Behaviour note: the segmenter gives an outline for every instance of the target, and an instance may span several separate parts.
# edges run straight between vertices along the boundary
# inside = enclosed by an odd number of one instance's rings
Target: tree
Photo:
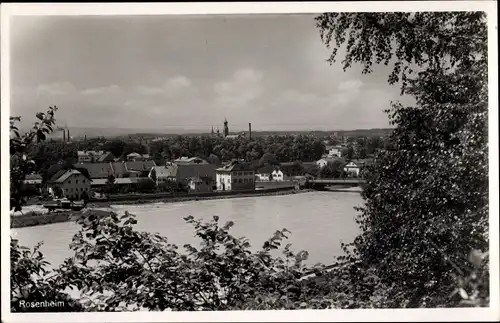
[[[279,162],[276,156],[277,155],[275,155],[271,153],[266,153],[260,158],[259,163],[260,166],[269,165],[279,165]]]
[[[335,160],[331,162],[328,162],[325,166],[320,169],[319,173],[319,177],[324,178],[339,178],[343,177],[345,163],[341,160]]]
[[[58,186],[54,186],[53,189],[54,196],[57,198],[62,198],[63,196],[63,190]]]
[[[113,174],[109,174],[106,181],[105,186],[105,191],[108,193],[112,193],[116,191],[115,182],[116,180],[114,175]]]
[[[83,191],[81,195],[81,199],[83,200],[85,205],[87,205],[88,202],[90,198],[88,193],[86,192],[88,191]]]
[[[354,159],[355,155],[355,151],[353,146],[352,144],[348,144],[348,146],[342,150],[341,154],[343,155],[341,156],[347,160],[351,160]]]
[[[106,142],[103,146],[103,149],[106,151],[110,151],[114,156],[118,157],[122,156],[125,148],[126,144],[124,141],[120,140],[114,140]]]
[[[357,62],[363,66],[363,73],[370,73],[374,64],[390,64],[396,58],[388,82],[392,84],[401,83],[401,92],[413,96],[418,104],[414,107],[405,107],[396,102],[387,110],[392,124],[397,126],[390,137],[390,149],[378,152],[363,195],[365,204],[358,219],[362,232],[352,243],[344,246],[347,256],[340,258],[338,270],[334,274],[345,282],[338,285],[339,290],[344,288],[360,296],[361,301],[378,294],[378,306],[397,307],[417,307],[454,306],[464,301],[483,306],[488,303],[489,293],[487,283],[457,293],[453,293],[475,269],[463,256],[473,249],[485,250],[488,246],[488,206],[487,181],[488,159],[486,132],[488,99],[487,94],[487,31],[484,12],[423,12],[419,13],[328,13],[316,17],[323,41],[329,48],[333,47],[329,62],[335,62],[338,48],[347,43],[346,55],[342,63],[345,70]],[[478,256],[483,274],[487,276],[487,261]],[[469,295],[474,292],[481,295],[473,300]],[[455,276],[462,276],[460,284],[455,280]],[[368,284],[360,285],[361,280],[372,281]]]
[[[149,179],[142,179],[137,182],[137,191],[141,193],[151,193],[155,191],[156,189],[156,183],[152,181],[152,180],[148,178]]]

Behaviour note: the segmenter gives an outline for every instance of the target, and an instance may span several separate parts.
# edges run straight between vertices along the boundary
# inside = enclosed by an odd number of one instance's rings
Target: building
[[[196,157],[186,157],[184,156],[174,160],[174,163],[177,164],[208,164],[208,162],[200,158]]]
[[[41,192],[43,179],[42,180],[42,176],[38,174],[28,174],[30,175],[26,175],[25,178],[24,183],[27,189],[35,190],[39,192]]]
[[[114,175],[114,171],[112,167],[111,163],[85,163],[81,164],[75,164],[74,167],[77,168],[83,168],[87,170],[89,174],[91,179],[106,178],[110,177],[108,176],[110,175]]]
[[[92,163],[97,162],[97,161],[101,156],[105,154],[105,152],[103,151],[96,151],[90,150],[92,151],[88,151],[84,150],[86,151],[78,151],[77,154],[78,159],[78,163]]]
[[[363,159],[361,160],[353,160],[348,163],[344,166],[344,171],[349,175],[355,177],[359,177],[362,170],[373,163],[373,159]]]
[[[110,152],[105,152],[104,154],[100,156],[97,160],[98,163],[106,163],[113,162],[115,160],[115,156]]]
[[[139,154],[135,152],[134,152],[132,153],[131,153],[126,156],[126,160],[129,161],[146,161],[150,159],[150,158],[149,154]]]
[[[90,197],[91,179],[86,177],[79,171],[75,169],[62,169],[55,174],[54,174],[48,182],[49,188],[49,194],[56,195],[56,190],[59,189],[62,194],[62,197],[65,197],[69,199],[73,199],[77,200],[82,199],[82,195],[84,192]]]
[[[320,169],[331,163],[338,161],[345,163],[345,160],[339,157],[326,157],[328,158],[323,158],[317,161],[316,162],[317,167],[321,168]]]
[[[283,181],[284,179],[284,175],[282,171],[278,168],[276,169],[274,169],[271,175],[273,181]]]
[[[255,179],[258,181],[268,181],[272,180],[272,174],[275,169],[273,166],[269,165],[264,165],[266,166],[259,167],[255,172]]]
[[[337,157],[342,157],[342,151],[343,147],[339,145],[335,145],[337,146],[327,146],[326,149],[328,153],[328,157],[330,158]]]
[[[251,165],[247,163],[239,161],[234,161],[230,164],[216,170],[216,180],[217,190],[222,191],[244,191],[255,190],[255,172]]]
[[[223,132],[225,138],[226,137],[229,135],[229,130],[227,118],[225,118],[224,124],[224,128]]]
[[[304,176],[305,174],[305,168],[303,163],[301,162],[289,162],[287,163],[281,163],[279,167],[279,168],[283,174],[284,178],[293,178],[299,176]]]
[[[177,180],[176,175],[177,177],[177,166],[175,165],[172,165],[168,166],[156,166],[152,167],[148,176],[151,179],[155,181],[157,185],[168,182],[176,182]]]
[[[189,178],[187,182],[187,185],[189,189],[189,192],[195,192],[199,193],[204,192],[212,192],[213,188],[212,183],[202,179],[200,177],[194,176],[196,177]]]
[[[188,180],[194,177],[197,177],[201,179],[211,186],[215,186],[216,178],[216,170],[217,166],[212,164],[206,163],[202,163],[198,164],[176,164],[176,181],[180,183],[187,183]]]
[[[146,160],[148,161],[128,161],[123,163],[124,167],[125,167],[126,177],[147,177],[152,167],[156,166],[155,162],[151,160]]]

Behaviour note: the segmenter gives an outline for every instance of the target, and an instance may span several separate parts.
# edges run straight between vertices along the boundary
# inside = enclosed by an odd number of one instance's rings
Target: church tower
[[[229,131],[227,118],[225,118],[224,125],[224,137],[227,137],[229,135]]]

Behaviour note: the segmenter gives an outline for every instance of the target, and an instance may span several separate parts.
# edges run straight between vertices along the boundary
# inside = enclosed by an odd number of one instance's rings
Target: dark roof
[[[62,168],[63,169],[60,169],[55,173],[51,176],[48,182],[51,183],[53,183],[57,181],[62,175],[66,173],[67,170]]]
[[[267,165],[260,167],[256,169],[256,173],[259,174],[270,174],[277,168],[270,165]]]
[[[149,161],[139,161],[125,162],[125,164],[127,171],[143,171],[148,170],[148,171],[153,167],[157,165],[151,160]]]
[[[30,180],[28,181],[35,180],[42,180],[42,176],[38,174],[29,174],[25,176],[25,180]]]
[[[92,179],[97,178],[106,178],[111,174],[113,174],[113,170],[110,163],[85,163],[83,164],[75,164],[74,167],[77,168],[82,168],[87,169],[87,170],[89,174]]]
[[[234,161],[230,164],[225,166],[217,169],[219,171],[227,171],[231,172],[232,171],[250,171],[255,169],[255,167],[249,163],[237,161]]]
[[[215,172],[216,168],[216,165],[210,164],[179,164],[175,166],[177,167],[176,177],[178,180],[182,180],[194,177],[201,177],[210,178],[215,181],[216,176]]]
[[[103,155],[98,158],[97,162],[109,162],[113,161],[115,157],[114,156],[111,152],[107,152],[103,154]]]
[[[113,167],[113,172],[115,177],[123,177],[123,175],[127,173],[125,166],[126,165],[122,162],[113,162],[115,163],[111,163],[112,169]]]

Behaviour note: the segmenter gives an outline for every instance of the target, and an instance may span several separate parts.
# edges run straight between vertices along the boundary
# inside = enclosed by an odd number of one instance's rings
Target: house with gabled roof
[[[229,164],[222,167],[216,169],[216,184],[217,190],[222,191],[244,191],[255,190],[255,171],[251,164],[241,161],[235,160]]]
[[[82,199],[84,192],[89,196],[90,194],[91,182],[92,180],[81,172],[75,169],[60,169],[50,178],[48,182],[49,190],[49,194],[54,196],[56,192],[56,188],[60,189],[62,196],[71,199],[76,199],[74,200]]]
[[[109,175],[114,175],[114,172],[111,163],[84,163],[82,164],[75,164],[74,167],[85,168],[88,172],[89,174],[92,179],[103,178],[108,178]]]
[[[268,181],[272,180],[272,174],[275,169],[275,167],[270,165],[263,165],[265,166],[258,167],[255,171],[255,176],[256,180],[261,181]]]
[[[166,165],[164,166],[156,166],[152,167],[149,173],[148,177],[156,182],[157,185],[168,182],[176,182],[177,180],[177,165]]]
[[[373,160],[371,159],[358,159],[356,160],[352,160],[344,166],[344,171],[348,174],[352,176],[359,177],[361,171],[365,168],[373,164]]]
[[[196,176],[189,178],[187,181],[187,185],[189,189],[189,192],[197,193],[208,192],[212,192],[213,188],[211,184],[201,178],[197,176]]]

